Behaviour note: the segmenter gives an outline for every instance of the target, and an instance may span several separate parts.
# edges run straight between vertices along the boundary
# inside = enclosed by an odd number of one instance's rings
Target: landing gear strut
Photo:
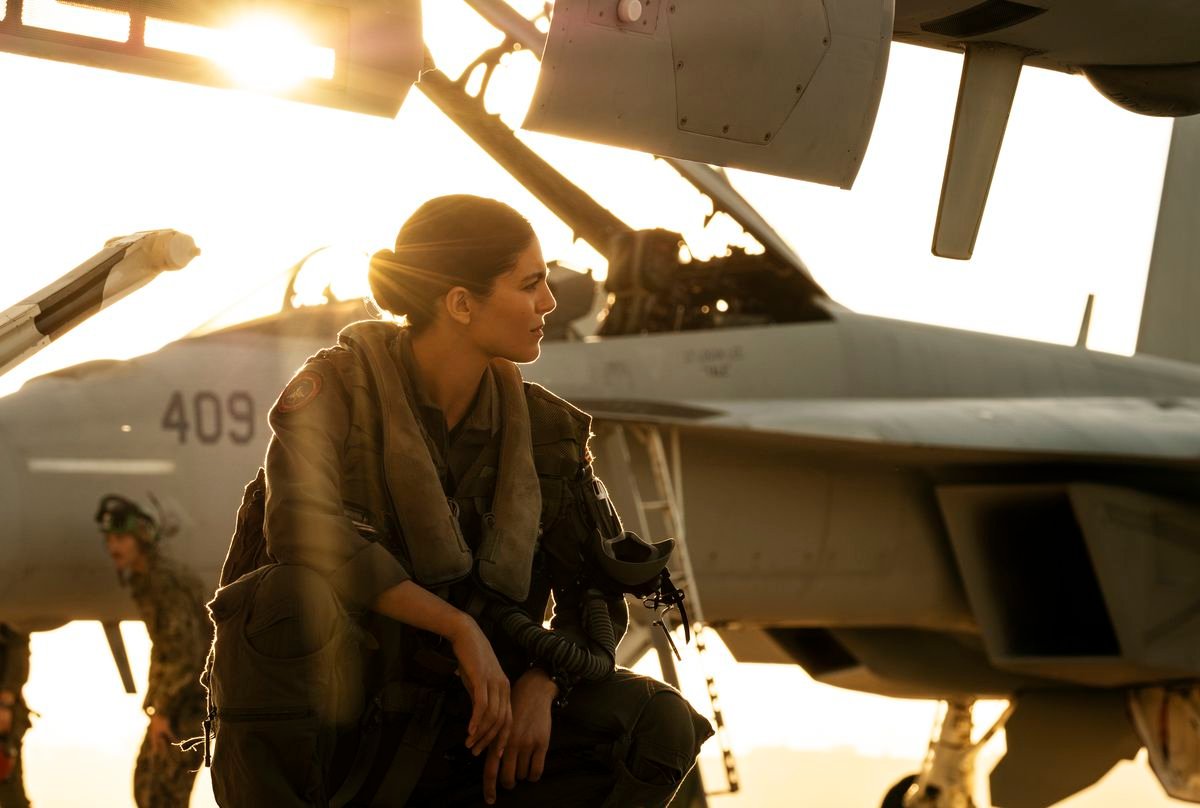
[[[1016,705],[1012,702],[992,727],[976,742],[972,742],[972,713],[973,699],[955,699],[947,701],[939,724],[935,729],[921,771],[897,782],[884,798],[880,808],[978,808],[973,795],[975,779],[975,762],[978,751],[1003,727]]]

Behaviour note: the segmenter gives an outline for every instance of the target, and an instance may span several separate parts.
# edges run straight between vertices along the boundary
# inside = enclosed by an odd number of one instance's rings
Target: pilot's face
[[[111,532],[106,534],[105,541],[107,551],[117,570],[124,573],[135,571],[139,565],[143,555],[141,547],[136,537],[132,533]]]
[[[467,332],[486,354],[492,357],[501,357],[517,363],[527,363],[536,360],[539,355],[545,317],[555,308],[556,302],[547,283],[547,268],[536,237],[517,260],[514,268],[494,281],[492,293],[488,297],[476,299]]]

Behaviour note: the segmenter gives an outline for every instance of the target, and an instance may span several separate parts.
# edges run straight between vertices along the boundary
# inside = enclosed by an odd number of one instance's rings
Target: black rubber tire
[[[881,804],[881,808],[903,808],[903,800],[904,796],[912,785],[917,781],[917,775],[913,774],[905,777],[892,786],[885,796]]]

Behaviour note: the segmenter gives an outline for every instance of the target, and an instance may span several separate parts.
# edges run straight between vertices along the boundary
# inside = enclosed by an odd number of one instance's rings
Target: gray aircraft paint
[[[526,375],[610,418],[676,424],[683,430],[689,539],[710,620],[855,625],[919,625],[970,630],[972,623],[953,578],[933,501],[911,469],[964,463],[1091,462],[1191,467],[1199,449],[1200,368],[1164,360],[1111,356],[1075,349],[841,313],[832,322],[549,344]],[[0,402],[0,467],[6,540],[0,543],[0,613],[16,623],[56,624],[70,619],[131,617],[127,600],[117,589],[90,519],[95,500],[112,490],[143,498],[151,490],[179,514],[184,529],[170,550],[215,580],[242,486],[260,463],[267,436],[265,414],[287,378],[310,354],[333,339],[335,312],[306,308],[254,324],[174,343],[153,354],[124,362],[98,362],[40,377]],[[882,504],[878,519],[901,530],[876,530],[851,513],[861,495]],[[241,393],[254,402],[253,435],[230,412],[232,397]],[[174,394],[182,400],[187,429],[163,427]],[[138,473],[144,463],[159,464],[163,474]],[[867,579],[877,595],[859,597]],[[97,460],[136,464],[105,468]]]
[[[960,50],[962,42],[981,41],[996,42],[1022,48],[1036,54],[1028,63],[1058,69],[1084,65],[1138,65],[1191,64],[1200,62],[1200,43],[1194,35],[1200,24],[1200,9],[1194,5],[1169,2],[1143,2],[1132,4],[1115,0],[1034,0],[1020,5],[1045,11],[996,28],[942,34],[927,29],[939,21],[976,7],[1003,4],[974,0],[897,0],[895,4],[894,40],[929,46]]]

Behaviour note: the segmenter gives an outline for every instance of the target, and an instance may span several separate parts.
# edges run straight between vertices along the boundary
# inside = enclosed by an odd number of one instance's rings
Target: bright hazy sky
[[[528,213],[549,257],[603,270],[603,261],[583,245],[571,245],[569,231],[413,90],[396,120],[390,121],[266,98],[0,54],[0,108],[6,112],[0,138],[7,159],[0,205],[0,300],[16,301],[99,250],[107,238],[143,229],[170,227],[192,234],[205,253],[177,276],[162,279],[3,378],[0,393],[51,367],[100,356],[130,356],[161,346],[267,282],[259,313],[276,304],[281,285],[278,274],[316,246],[337,245],[346,255],[390,245],[399,222],[420,202],[436,194],[465,191],[500,197]],[[1072,343],[1088,292],[1097,294],[1091,342],[1093,348],[1129,353],[1134,343],[1171,122],[1129,114],[1106,101],[1081,78],[1028,68],[1022,77],[973,261],[966,263],[934,258],[929,250],[961,62],[957,55],[896,44],[871,145],[852,192],[733,170],[733,181],[791,243],[835,300],[861,312]],[[701,257],[741,234],[721,215],[702,233],[708,203],[665,164],[646,155],[527,133],[526,141],[631,225],[669,227],[684,233]],[[435,57],[453,73],[498,38],[464,3],[428,3],[427,38]],[[495,106],[514,125],[520,122],[538,68],[532,56],[524,53],[498,76]]]
[[[530,216],[548,257],[603,271],[603,263],[436,111],[415,89],[394,122],[252,96],[0,54],[0,149],[7,158],[0,186],[0,307],[11,305],[99,250],[109,237],[165,226],[191,234],[204,251],[184,272],[165,277],[80,328],[0,380],[0,395],[36,373],[89,358],[132,356],[158,347],[214,317],[266,312],[278,303],[285,268],[316,247],[334,245],[347,260],[346,288],[364,287],[355,257],[391,244],[397,224],[426,197],[467,191],[502,198]],[[733,170],[731,179],[791,243],[833,298],[857,311],[1060,342],[1074,342],[1087,294],[1097,294],[1091,347],[1129,353],[1134,344],[1171,123],[1128,114],[1102,99],[1080,78],[1027,68],[1022,77],[974,258],[969,264],[933,258],[928,251],[962,60],[956,55],[895,45],[871,147],[855,187],[849,192]],[[98,625],[75,624],[36,638],[29,701],[45,715],[28,739],[29,783],[39,806],[123,803],[143,723],[138,696],[122,696]],[[842,748],[850,755],[897,758],[895,778],[920,760],[933,714],[932,704],[889,700],[816,686],[794,667],[735,666],[719,647],[713,654],[735,745],[742,754],[773,746],[810,750]],[[633,226],[679,229],[701,258],[742,236],[723,216],[703,229],[708,203],[664,164],[644,155],[525,133],[524,140]],[[462,3],[426,2],[426,39],[441,64],[454,74],[476,53],[500,39]],[[515,126],[532,88],[537,63],[524,53],[494,80],[502,92],[492,103]],[[1168,804],[1144,767],[1120,768],[1139,805]],[[141,624],[125,624],[135,667],[145,679],[146,639]],[[1066,804],[1079,807],[1128,804],[1103,787]],[[720,804],[773,804],[748,781],[746,795]],[[693,664],[686,689],[701,702],[703,684]],[[253,306],[226,311],[258,289]],[[715,749],[709,748],[705,771],[717,773]],[[62,777],[67,760],[83,767]],[[206,792],[194,804],[212,804]]]

